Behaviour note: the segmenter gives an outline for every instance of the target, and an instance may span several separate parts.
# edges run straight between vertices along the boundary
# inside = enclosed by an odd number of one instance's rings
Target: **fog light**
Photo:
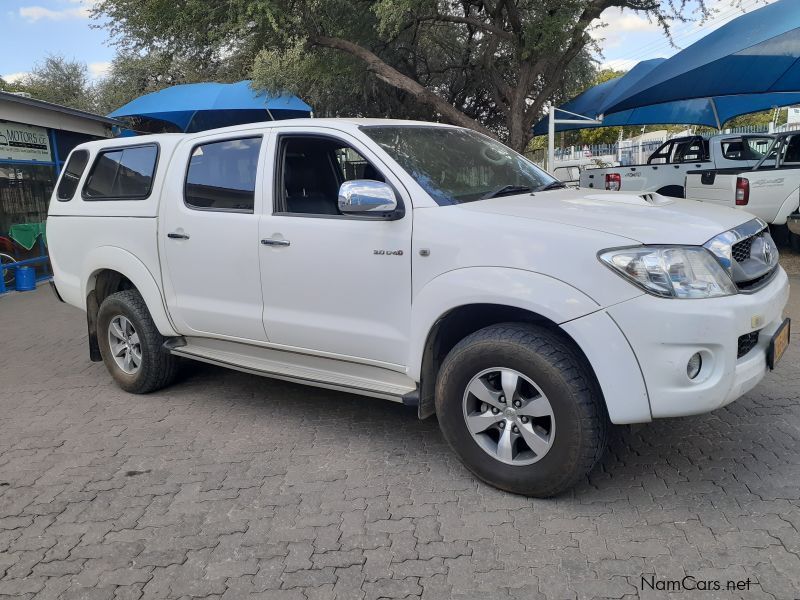
[[[695,353],[689,360],[687,364],[687,375],[691,380],[695,379],[698,375],[702,367],[702,358],[699,353]]]

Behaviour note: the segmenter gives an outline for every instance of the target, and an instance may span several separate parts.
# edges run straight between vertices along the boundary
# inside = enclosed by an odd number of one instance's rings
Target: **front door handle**
[[[266,238],[261,240],[261,244],[265,245],[274,246],[290,246],[291,242],[289,240]]]
[[[190,239],[189,235],[182,232],[171,232],[167,234],[167,237],[171,239]]]

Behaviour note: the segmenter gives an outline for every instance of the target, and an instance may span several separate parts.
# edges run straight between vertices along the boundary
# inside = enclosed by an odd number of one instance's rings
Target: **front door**
[[[174,175],[180,168],[185,169],[185,177],[172,177],[162,200],[161,221],[159,226],[160,248],[167,267],[164,279],[168,307],[180,333],[184,335],[212,335],[245,340],[266,341],[262,318],[263,303],[260,279],[258,229],[262,203],[261,187],[263,156],[263,135],[218,134],[194,140],[178,149],[172,162]]]
[[[273,198],[272,209],[267,208],[260,224],[262,280],[264,303],[264,324],[271,343],[316,353],[358,358],[398,365],[406,364],[411,301],[411,206],[405,197],[405,215],[395,220],[343,215],[338,209],[338,190],[342,181],[360,179],[384,181],[393,185],[400,202],[402,185],[368,149],[345,134],[308,135],[308,131],[292,133],[292,128],[284,128],[271,143],[270,155],[276,166],[274,180],[266,185]]]

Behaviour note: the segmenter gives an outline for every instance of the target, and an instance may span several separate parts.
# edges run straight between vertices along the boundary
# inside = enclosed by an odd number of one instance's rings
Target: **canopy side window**
[[[144,200],[150,195],[158,157],[158,146],[153,144],[139,146],[119,147],[99,152],[82,190],[83,199],[88,201],[111,200]]]
[[[76,150],[71,154],[62,174],[61,179],[57,188],[57,197],[59,202],[66,202],[72,200],[82,176],[89,161],[89,152],[86,150]]]

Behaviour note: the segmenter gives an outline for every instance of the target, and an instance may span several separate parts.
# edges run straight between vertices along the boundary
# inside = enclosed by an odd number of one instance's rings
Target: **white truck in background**
[[[655,192],[665,196],[684,197],[685,178],[689,171],[707,168],[713,169],[726,168],[751,168],[763,157],[773,140],[772,136],[764,134],[749,135],[735,134],[723,134],[706,139],[699,135],[676,138],[665,142],[650,156],[645,164],[588,169],[581,173],[579,187],[638,193],[643,192]]]
[[[704,169],[688,172],[686,179],[686,198],[745,210],[773,226],[788,225],[791,244],[796,247],[800,247],[800,167],[800,132],[795,131],[775,136],[773,143],[760,161],[750,169]]]

